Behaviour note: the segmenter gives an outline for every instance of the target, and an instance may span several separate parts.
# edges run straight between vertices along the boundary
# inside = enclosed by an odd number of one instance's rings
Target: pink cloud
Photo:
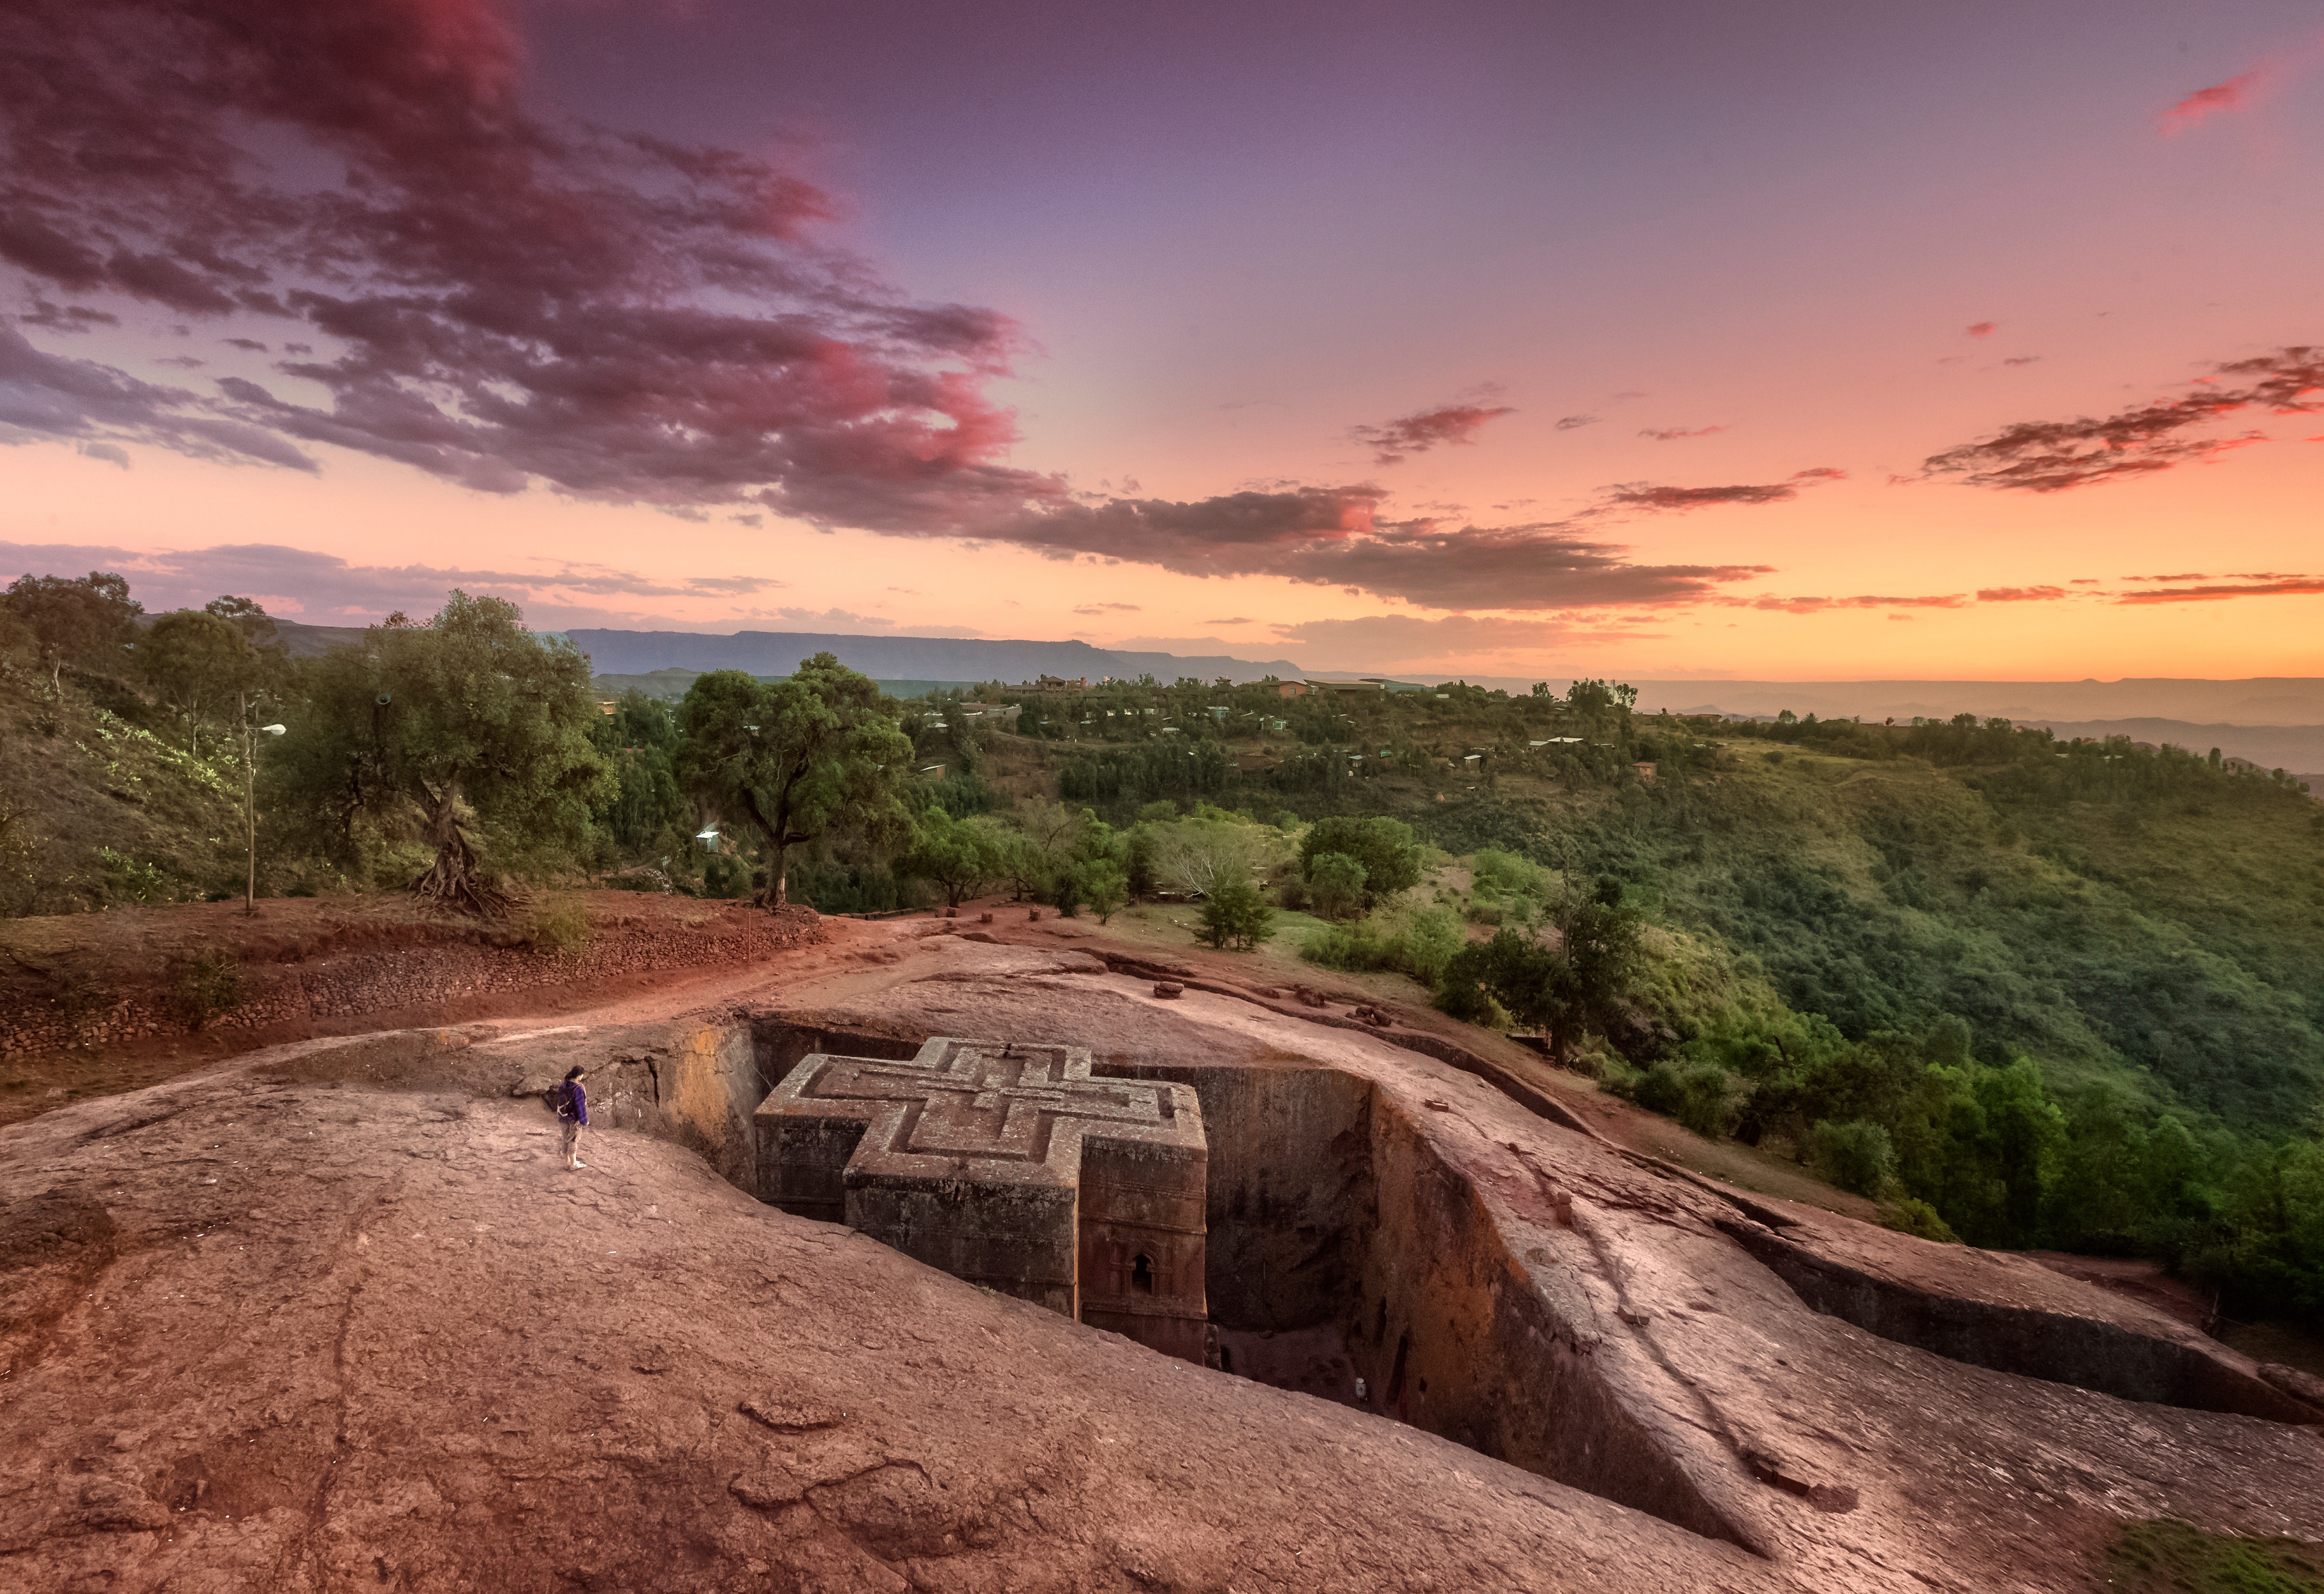
[[[1964,594],[1900,596],[1866,594],[1847,596],[1792,596],[1774,595],[1724,598],[1718,601],[1727,606],[1803,614],[1839,610],[1915,608],[1956,609],[1967,606],[1969,600]]]
[[[30,574],[108,568],[127,576],[136,595],[152,611],[199,604],[223,593],[259,594],[276,613],[314,623],[367,623],[394,608],[429,613],[452,586],[508,598],[553,623],[621,623],[662,606],[656,600],[687,599],[728,603],[785,586],[773,577],[715,576],[665,581],[604,566],[567,563],[530,570],[474,566],[364,565],[326,553],[272,544],[232,544],[182,550],[141,552],[113,545],[0,543],[0,569]],[[277,601],[263,594],[293,594]]]
[[[1725,504],[1753,505],[1785,502],[1797,497],[1800,485],[1845,478],[1845,472],[1832,467],[1815,467],[1800,471],[1780,483],[1685,488],[1640,484],[1628,484],[1610,491],[1598,512],[1618,510],[1637,510],[1683,512],[1695,509]]]
[[[2218,601],[2250,596],[2324,594],[2324,576],[2276,576],[2267,579],[2159,588],[2121,594],[2116,600],[2118,604],[2135,605]]]
[[[1695,428],[1643,429],[1638,434],[1641,438],[1661,441],[1677,440],[1709,436],[1724,432],[1730,428],[1723,425],[1714,425]]]
[[[1375,450],[1375,463],[1389,465],[1442,445],[1473,445],[1476,432],[1490,420],[1517,411],[1507,406],[1486,407],[1470,404],[1450,404],[1414,413],[1379,426],[1361,426],[1352,428],[1351,436]]]
[[[1923,462],[1923,475],[1953,475],[1969,484],[2043,493],[2157,473],[2264,440],[2258,431],[2224,438],[2185,435],[2200,426],[2244,410],[2262,410],[2280,416],[2324,410],[2324,348],[2295,345],[2265,355],[2221,364],[2216,376],[2200,380],[2182,397],[2159,400],[2105,417],[2018,423],[1986,438],[1932,456]],[[2220,378],[2246,378],[2245,386],[2220,386]]]
[[[2182,131],[2222,112],[2246,108],[2263,85],[2267,70],[2262,67],[2239,74],[2223,82],[2190,92],[2163,113],[2158,128],[2166,135]]]
[[[1966,327],[1966,335],[1977,338],[1990,337],[1997,329],[1997,324],[1992,321],[1980,321]]]
[[[1028,473],[993,474],[1014,423],[982,391],[1017,344],[1014,326],[988,309],[910,301],[816,236],[835,203],[795,173],[752,155],[574,124],[535,113],[523,98],[521,41],[503,0],[362,0],[289,8],[257,0],[20,0],[0,23],[0,260],[75,297],[144,301],[193,318],[254,320],[330,339],[321,354],[275,367],[326,392],[319,406],[279,396],[268,382],[233,376],[205,391],[148,391],[148,415],[74,416],[70,388],[41,388],[32,431],[71,436],[97,424],[116,437],[174,447],[198,419],[273,434],[278,456],[295,439],[373,453],[487,492],[508,493],[541,480],[582,498],[684,506],[755,500],[808,519],[840,520],[943,482],[974,502],[1005,484],[1017,499],[1053,489]],[[344,174],[327,185],[288,181],[255,148]],[[60,329],[89,311],[73,306],[34,324]]]

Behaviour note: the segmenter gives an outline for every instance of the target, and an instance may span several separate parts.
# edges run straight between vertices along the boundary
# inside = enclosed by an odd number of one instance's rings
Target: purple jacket
[[[576,1080],[563,1083],[558,1110],[559,1119],[568,1119],[586,1127],[589,1122],[586,1092],[580,1081]]]

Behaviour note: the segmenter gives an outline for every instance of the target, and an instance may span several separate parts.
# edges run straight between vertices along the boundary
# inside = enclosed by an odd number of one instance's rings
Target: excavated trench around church
[[[1508,1249],[1479,1196],[1370,1081],[1322,1066],[1098,1064],[1098,1075],[1183,1082],[1200,1096],[1208,1143],[1206,1291],[1222,1370],[1403,1420],[1483,1453],[1728,1542],[1748,1542],[1607,1386],[1574,1324],[1561,1322]],[[752,1025],[761,1080],[770,1089],[814,1052],[903,1059],[915,1055],[923,1036],[819,1026],[765,1016]]]
[[[1677,1459],[1608,1385],[1591,1347],[1592,1326],[1565,1321],[1517,1258],[1472,1187],[1371,1082],[1327,1066],[1100,1063],[1098,1075],[1183,1082],[1199,1095],[1208,1139],[1206,1294],[1222,1370],[1399,1419],[1496,1458],[1712,1536],[1751,1546],[1751,1534],[1726,1519]],[[1816,1261],[1757,1224],[1737,1223],[1727,1230],[1812,1307],[1886,1338],[1978,1365],[2140,1399],[2292,1422],[2314,1421],[2307,1407],[2222,1360],[2107,1325],[1876,1287]],[[813,1052],[899,1059],[915,1056],[925,1035],[761,1014],[717,1049],[757,1076],[733,1093],[762,1095]],[[749,1187],[748,1149],[713,1158],[728,1178]]]
[[[1099,1062],[1097,1074],[1183,1082],[1200,1097],[1208,1140],[1205,1294],[1223,1370],[1404,1421],[1517,1466],[1751,1549],[1756,1534],[1712,1503],[1720,1492],[1607,1377],[1584,1292],[1540,1250],[1519,1262],[1478,1193],[1394,1101],[1361,1077],[1317,1064],[1169,1064]],[[1822,1261],[1739,1214],[1725,1230],[1812,1307],[1886,1338],[1988,1368],[2142,1399],[2294,1422],[2316,1421],[2311,1410],[2224,1359],[2113,1327],[1885,1286]],[[592,1064],[606,1123],[692,1146],[724,1179],[760,1195],[752,1118],[759,1103],[805,1056],[819,1052],[899,1060],[915,1057],[927,1035],[875,1022],[836,1024],[777,1010],[698,1027],[678,1041],[620,1048]]]

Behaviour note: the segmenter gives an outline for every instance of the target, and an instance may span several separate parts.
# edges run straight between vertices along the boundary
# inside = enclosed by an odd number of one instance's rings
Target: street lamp
[[[245,774],[246,871],[245,913],[254,916],[255,840],[254,779],[256,739],[259,734],[280,736],[286,733],[288,728],[280,723],[260,726],[253,725],[249,696],[246,693],[242,696],[240,721],[244,737]]]

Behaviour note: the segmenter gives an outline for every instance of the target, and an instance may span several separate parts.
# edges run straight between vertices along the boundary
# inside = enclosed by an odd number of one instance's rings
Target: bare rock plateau
[[[1000,936],[923,920],[852,925],[709,999],[299,1042],[0,1129],[0,1589],[32,1590],[2085,1590],[2126,1522],[2173,1516],[2210,1532],[2324,1539],[2324,1416],[2312,1379],[2271,1376],[2163,1310],[2019,1258],[1939,1245],[1721,1185],[1606,1140],[1535,1083],[1468,1055],[1420,1017],[1127,965],[1095,941]],[[840,1225],[788,1215],[762,1201],[752,1114],[807,1055],[901,1057],[945,1035],[1087,1048],[1096,1074],[1190,1087],[1208,1136],[1206,1290],[1216,1366],[1200,1365],[937,1271]],[[595,1124],[570,1173],[540,1093],[576,1062],[588,1067]]]

